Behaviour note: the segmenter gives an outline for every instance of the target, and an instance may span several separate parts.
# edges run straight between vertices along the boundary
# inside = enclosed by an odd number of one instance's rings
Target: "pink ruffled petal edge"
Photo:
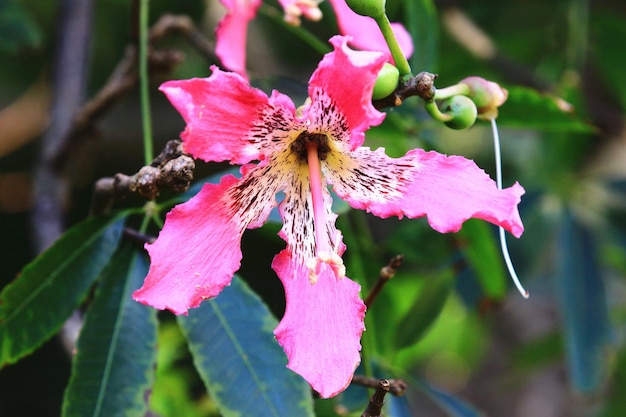
[[[384,64],[384,56],[377,52],[354,51],[347,46],[349,37],[335,36],[329,40],[335,48],[333,52],[326,54],[313,74],[309,83],[309,95],[313,103],[308,109],[307,116],[311,122],[317,125],[326,118],[340,119],[348,126],[342,126],[342,131],[351,131],[350,145],[353,150],[362,144],[364,139],[363,132],[372,126],[380,124],[386,115],[376,110],[371,103],[372,91],[379,71]],[[328,111],[333,112],[330,116],[324,113]]]
[[[525,190],[518,184],[499,191],[494,181],[472,161],[459,156],[446,156],[433,151],[428,152],[418,149],[408,152],[404,157],[395,159],[388,157],[381,148],[374,152],[365,147],[350,154],[343,154],[327,160],[328,177],[336,193],[354,208],[366,210],[382,218],[393,216],[414,218],[426,216],[431,227],[440,232],[457,232],[468,218],[480,218],[502,227],[518,238],[524,230],[517,207]]]
[[[329,0],[335,12],[340,31],[342,35],[349,35],[352,39],[349,43],[358,49],[384,52],[387,60],[391,62],[391,55],[389,49],[379,28],[375,21],[369,17],[358,15],[350,9],[345,0]],[[391,23],[392,29],[404,55],[408,58],[412,55],[414,49],[412,40],[410,35],[403,25],[396,23]]]
[[[288,367],[305,378],[310,385],[324,398],[332,397],[345,389],[349,384],[356,368],[360,362],[360,338],[364,328],[365,306],[359,297],[360,286],[346,277],[338,279],[329,264],[321,264],[318,281],[312,285],[308,278],[309,271],[304,265],[295,263],[288,251],[284,250],[275,257],[272,266],[281,280],[285,289],[287,304],[285,314],[274,332],[279,343],[284,349],[289,360]]]
[[[204,299],[214,297],[230,282],[235,271],[239,269],[242,256],[240,246],[241,237],[245,228],[229,219],[227,208],[220,203],[220,199],[226,189],[238,181],[234,176],[225,176],[219,185],[208,184],[194,197],[187,202],[177,206],[168,213],[165,224],[156,241],[146,246],[151,258],[150,269],[142,287],[132,295],[135,300],[159,309],[168,309],[177,314],[185,314],[189,308],[197,307]]]
[[[156,241],[146,247],[151,259],[150,269],[142,287],[132,295],[135,300],[159,309],[168,309],[177,314],[185,314],[189,308],[197,307],[204,299],[215,297],[231,280],[234,273],[239,269],[242,256],[240,245],[244,230],[248,227],[260,227],[276,204],[275,197],[276,190],[282,186],[281,180],[270,173],[272,166],[247,166],[242,169],[244,175],[240,180],[231,175],[224,176],[219,184],[208,184],[192,199],[175,207],[168,213],[165,224]]]
[[[261,0],[220,0],[222,4],[226,7],[227,13],[219,23],[216,30],[216,45],[215,52],[225,68],[236,72],[246,78],[246,52],[247,30],[249,22],[255,17],[257,10],[261,3]]]
[[[295,107],[288,97],[276,92],[269,99],[262,91],[252,87],[239,75],[222,71],[212,66],[213,73],[210,77],[185,80],[169,81],[161,85],[160,90],[165,93],[172,104],[179,112],[187,124],[185,131],[181,134],[184,144],[185,151],[198,158],[208,161],[229,161],[233,164],[244,164],[253,160],[262,159],[267,152],[272,149],[274,136],[288,130],[294,119]]]

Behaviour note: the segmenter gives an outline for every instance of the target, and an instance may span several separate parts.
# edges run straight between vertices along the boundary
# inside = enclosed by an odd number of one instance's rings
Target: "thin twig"
[[[388,380],[384,379],[379,381],[378,385],[375,392],[370,399],[368,406],[362,414],[361,417],[380,417],[382,414],[382,408],[384,404],[384,396],[388,393],[390,388],[390,384]]]
[[[156,237],[144,234],[135,229],[129,228],[128,227],[123,229],[124,236],[130,240],[143,245],[147,243],[153,243],[156,239]]]
[[[390,279],[394,277],[397,270],[401,265],[404,259],[403,255],[397,255],[390,259],[388,264],[380,270],[378,278],[376,282],[369,292],[365,299],[364,303],[368,309],[380,292],[385,285]]]
[[[395,396],[403,396],[406,392],[408,385],[405,381],[398,379],[386,379],[389,383],[389,388],[388,392]],[[369,388],[378,388],[381,379],[372,378],[361,375],[354,375],[351,382],[354,384]]]
[[[154,24],[149,33],[149,40],[151,44],[173,33],[178,33],[183,36],[196,51],[206,59],[213,62],[219,61],[214,52],[216,46],[206,38],[197,28],[189,17],[184,15],[179,15],[165,14]]]

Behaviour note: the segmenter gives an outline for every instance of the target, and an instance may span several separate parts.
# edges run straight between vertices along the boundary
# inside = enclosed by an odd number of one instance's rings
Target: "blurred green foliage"
[[[402,21],[413,36],[416,51],[411,60],[414,73],[424,70],[439,73],[436,85],[443,88],[473,74],[502,84],[510,94],[498,117],[504,155],[505,185],[518,181],[527,189],[520,208],[526,231],[520,239],[509,239],[514,264],[532,296],[525,302],[509,283],[492,226],[470,220],[458,234],[438,235],[422,220],[380,219],[340,206],[338,224],[348,248],[345,257],[348,275],[362,285],[364,297],[391,256],[403,253],[405,262],[368,311],[363,339],[363,362],[358,371],[374,378],[403,378],[411,386],[405,397],[388,399],[387,416],[533,415],[533,404],[549,395],[555,415],[623,416],[626,404],[623,394],[626,364],[624,342],[626,250],[626,141],[624,121],[626,102],[625,6],[615,1],[560,0],[553,2],[524,2],[401,0],[386,2],[391,21]],[[64,169],[70,185],[67,220],[76,226],[39,258],[29,248],[29,208],[11,211],[5,201],[20,196],[7,174],[30,176],[38,154],[38,137],[0,159],[0,221],[3,249],[0,303],[0,353],[4,367],[0,372],[0,414],[35,417],[60,414],[63,396],[49,397],[50,387],[69,383],[57,367],[34,367],[40,358],[70,370],[62,354],[45,347],[28,357],[58,330],[72,310],[87,311],[79,347],[88,346],[75,357],[63,415],[124,415],[197,416],[236,415],[251,406],[243,400],[262,393],[266,401],[255,415],[282,415],[300,407],[300,415],[335,416],[361,414],[371,392],[352,388],[336,398],[312,402],[305,384],[294,375],[285,376],[284,357],[270,331],[284,307],[283,295],[269,263],[283,246],[274,223],[245,235],[241,278],[224,294],[178,321],[163,313],[157,329],[152,312],[126,322],[134,307],[127,297],[141,259],[138,251],[120,244],[122,224],[137,229],[143,202],[131,198],[118,204],[135,208],[112,219],[87,219],[92,184],[101,176],[135,172],[141,165],[140,116],[136,90],[120,98],[88,135],[76,144]],[[56,1],[2,0],[0,6],[0,107],[9,108],[30,85],[50,78],[57,32],[63,20]],[[401,107],[389,110],[384,124],[369,131],[365,144],[396,157],[417,146],[472,158],[491,175],[495,173],[489,126],[479,123],[465,132],[452,132],[428,117],[418,99],[410,98]],[[321,57],[315,46],[278,24],[272,10],[282,14],[275,1],[267,1],[267,10],[252,23],[249,48],[251,82],[267,91],[276,88],[295,98],[306,95],[306,82]],[[136,2],[117,0],[95,3],[88,95],[93,96],[104,84],[129,45],[136,41]],[[164,79],[206,76],[210,64],[177,33],[160,40],[157,47],[180,50],[185,58],[171,73],[152,80],[156,147],[182,130],[182,121],[155,89]],[[188,15],[210,42],[218,19],[216,1],[151,1],[151,23],[165,13]],[[323,3],[324,21],[296,28],[325,42],[337,29],[331,9]],[[215,183],[225,166],[198,164],[196,192],[204,177]],[[246,383],[219,377],[225,363],[252,372]],[[222,321],[222,338],[207,338],[217,317],[230,308],[229,302],[245,305]],[[161,196],[155,217],[162,219],[170,206],[191,196]],[[138,328],[158,338],[156,350],[133,338]],[[142,359],[125,366],[124,349],[146,349]],[[265,355],[273,365],[265,368],[248,358]],[[104,371],[114,384],[107,388],[94,376]],[[266,386],[274,379],[291,383],[274,391]],[[219,343],[243,344],[244,350],[221,348]],[[249,393],[239,390],[253,379]],[[29,124],[28,112],[17,123]],[[158,221],[147,232],[158,234]]]

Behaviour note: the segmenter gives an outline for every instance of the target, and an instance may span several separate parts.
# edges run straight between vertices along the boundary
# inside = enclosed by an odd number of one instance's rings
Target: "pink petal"
[[[263,160],[266,154],[271,152],[283,136],[287,135],[294,120],[295,107],[288,97],[276,92],[269,98],[261,91],[250,86],[243,78],[236,74],[224,72],[213,66],[213,72],[210,77],[166,82],[160,88],[179,112],[187,124],[185,131],[181,134],[186,152],[205,161],[229,161],[234,164],[244,164],[254,160]]]
[[[353,150],[362,144],[364,139],[363,132],[370,127],[381,123],[385,115],[375,109],[371,103],[372,91],[378,73],[384,63],[384,57],[379,53],[373,52],[354,51],[347,47],[348,37],[334,36],[330,41],[334,46],[334,51],[325,55],[310,80],[309,87],[309,95],[311,99],[311,104],[306,113],[314,128],[323,130],[332,129],[339,130],[338,135],[351,130],[350,145]],[[335,135],[336,140],[341,139]]]
[[[220,0],[223,5],[227,8],[227,13],[217,26],[216,33],[216,45],[215,52],[225,68],[236,72],[246,77],[246,51],[247,29],[248,24],[255,16],[257,10],[261,3],[261,0]]]
[[[517,207],[524,190],[518,183],[504,190],[498,190],[494,181],[472,161],[458,156],[446,156],[433,151],[428,152],[418,149],[410,151],[402,158],[394,159],[387,156],[382,148],[374,152],[366,148],[361,148],[349,154],[334,153],[326,161],[327,177],[333,185],[334,191],[354,208],[366,210],[382,218],[393,216],[414,218],[426,216],[431,227],[440,232],[457,232],[461,227],[463,222],[470,218],[479,218],[503,227],[517,237],[523,233],[523,227]]]
[[[302,264],[295,262],[288,250],[283,250],[275,258],[272,266],[284,285],[287,303],[285,314],[274,332],[279,343],[285,351],[289,360],[288,367],[305,378],[310,385],[324,398],[332,397],[347,387],[360,360],[360,338],[364,328],[363,322],[365,307],[358,294],[361,287],[346,277],[338,279],[329,265],[322,263],[318,281],[312,285],[308,278],[309,270]]]
[[[165,224],[156,241],[146,247],[151,259],[150,269],[142,287],[133,294],[133,299],[160,309],[168,309],[177,314],[185,314],[189,308],[197,307],[204,299],[214,297],[230,282],[235,271],[239,269],[242,256],[240,245],[242,235],[246,227],[258,227],[264,222],[275,203],[275,191],[282,185],[278,181],[272,182],[271,166],[250,169],[240,181],[231,175],[224,176],[219,184],[208,184],[194,197],[187,202],[176,206],[167,216]]]
[[[391,55],[389,49],[379,28],[374,19],[356,14],[347,5],[345,0],[330,0],[336,15],[339,28],[342,35],[349,35],[352,39],[349,44],[358,49],[384,52],[388,60],[391,62]],[[408,58],[413,54],[413,45],[411,37],[407,30],[400,23],[392,23],[392,29],[404,55]]]

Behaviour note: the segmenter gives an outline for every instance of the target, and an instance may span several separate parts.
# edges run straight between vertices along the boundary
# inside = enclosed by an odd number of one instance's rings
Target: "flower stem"
[[[139,71],[140,93],[142,120],[144,153],[144,163],[149,166],[153,158],[152,124],[151,117],[149,95],[148,55],[148,30],[149,0],[140,0],[139,23]]]
[[[400,77],[412,75],[410,66],[402,51],[395,35],[392,29],[390,22],[385,12],[380,18],[374,18],[381,31],[388,46],[395,64],[399,71]]]
[[[506,240],[505,231],[503,227],[499,225],[499,233],[501,248],[508,271],[514,283],[521,295],[525,298],[529,298],[529,293],[523,287],[520,282],[520,281],[511,261]],[[496,122],[494,118],[491,119],[492,132],[494,139],[494,150],[496,162],[496,180],[498,189],[502,190],[502,177],[501,156],[499,136]]]
[[[459,95],[463,95],[468,96],[470,93],[469,87],[465,84],[456,84],[451,86],[436,90],[434,99],[436,100],[445,99],[454,96]]]
[[[441,112],[438,107],[434,100],[432,101],[428,101],[424,102],[425,109],[432,118],[438,121],[443,122],[447,122],[453,119],[453,116],[450,114],[446,114]]]

